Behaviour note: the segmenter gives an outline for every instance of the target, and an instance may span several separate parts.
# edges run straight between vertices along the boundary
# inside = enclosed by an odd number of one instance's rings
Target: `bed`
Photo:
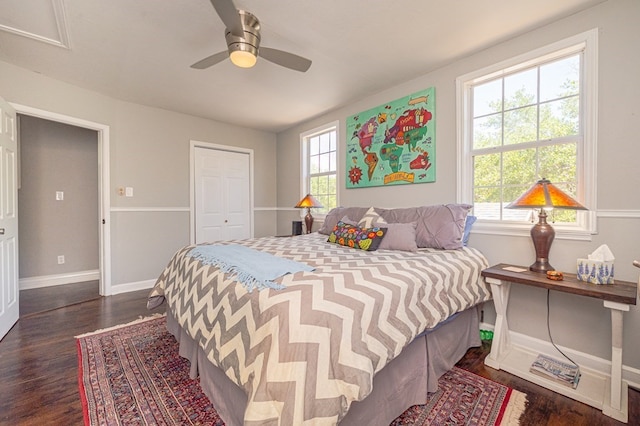
[[[227,273],[190,255],[194,246],[184,247],[176,253],[160,276],[149,298],[149,308],[167,302],[167,327],[180,343],[180,355],[190,360],[192,377],[199,376],[203,389],[227,425],[387,424],[409,407],[426,402],[426,393],[437,390],[437,379],[460,359],[468,348],[480,344],[478,329],[478,307],[490,298],[490,291],[479,273],[489,265],[479,250],[461,245],[465,212],[451,218],[460,232],[454,237],[461,246],[454,249],[422,247],[409,251],[383,247],[374,251],[360,250],[327,241],[331,237],[319,232],[293,237],[272,237],[220,242],[216,246],[239,246],[307,265],[314,270],[286,274],[276,280],[281,289],[268,288],[250,291]],[[343,210],[327,217],[324,228],[333,229],[348,218]],[[378,209],[389,220],[410,221],[414,216]],[[368,210],[350,211],[349,217],[360,223]]]

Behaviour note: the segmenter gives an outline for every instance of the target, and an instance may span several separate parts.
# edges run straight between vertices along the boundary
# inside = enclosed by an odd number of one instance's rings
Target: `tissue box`
[[[584,259],[577,259],[577,279],[583,281],[595,284],[614,284],[614,261],[607,261]]]

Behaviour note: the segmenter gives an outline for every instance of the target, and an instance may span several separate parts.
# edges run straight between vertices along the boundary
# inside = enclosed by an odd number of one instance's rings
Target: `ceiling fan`
[[[297,71],[304,72],[308,70],[312,62],[306,58],[281,50],[260,46],[260,23],[257,17],[246,11],[237,9],[231,0],[211,0],[212,5],[226,27],[225,34],[228,49],[205,58],[190,66],[195,69],[206,69],[222,61],[228,57],[238,67],[249,68],[255,65],[258,56],[276,64]]]

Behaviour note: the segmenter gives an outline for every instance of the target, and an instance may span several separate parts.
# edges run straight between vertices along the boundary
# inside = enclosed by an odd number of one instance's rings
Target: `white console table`
[[[545,273],[533,272],[524,267],[505,264],[499,264],[483,270],[482,274],[490,284],[497,314],[491,351],[485,360],[485,364],[493,368],[500,369],[574,399],[602,410],[604,414],[622,422],[628,423],[628,385],[622,378],[623,313],[630,310],[630,305],[635,305],[637,297],[637,283],[616,280],[615,284],[599,285],[578,281],[574,274],[564,274],[564,281],[555,281],[547,279]],[[528,369],[538,354],[511,343],[507,318],[507,308],[511,283],[533,286],[603,300],[604,307],[610,309],[612,324],[612,340],[611,371],[610,375],[604,375],[597,372],[581,369],[582,376],[576,390],[531,373]],[[523,271],[513,271],[514,267]]]

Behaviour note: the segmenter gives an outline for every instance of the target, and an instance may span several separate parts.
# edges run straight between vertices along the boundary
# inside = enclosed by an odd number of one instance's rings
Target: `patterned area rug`
[[[84,415],[85,425],[224,425],[213,406],[203,392],[198,382],[189,378],[189,362],[178,355],[178,343],[165,329],[165,317],[153,317],[139,320],[132,323],[78,336],[79,384]],[[439,390],[432,394],[425,405],[411,407],[393,422],[392,426],[409,425],[517,425],[525,405],[527,395],[458,368],[454,368],[439,379]]]

